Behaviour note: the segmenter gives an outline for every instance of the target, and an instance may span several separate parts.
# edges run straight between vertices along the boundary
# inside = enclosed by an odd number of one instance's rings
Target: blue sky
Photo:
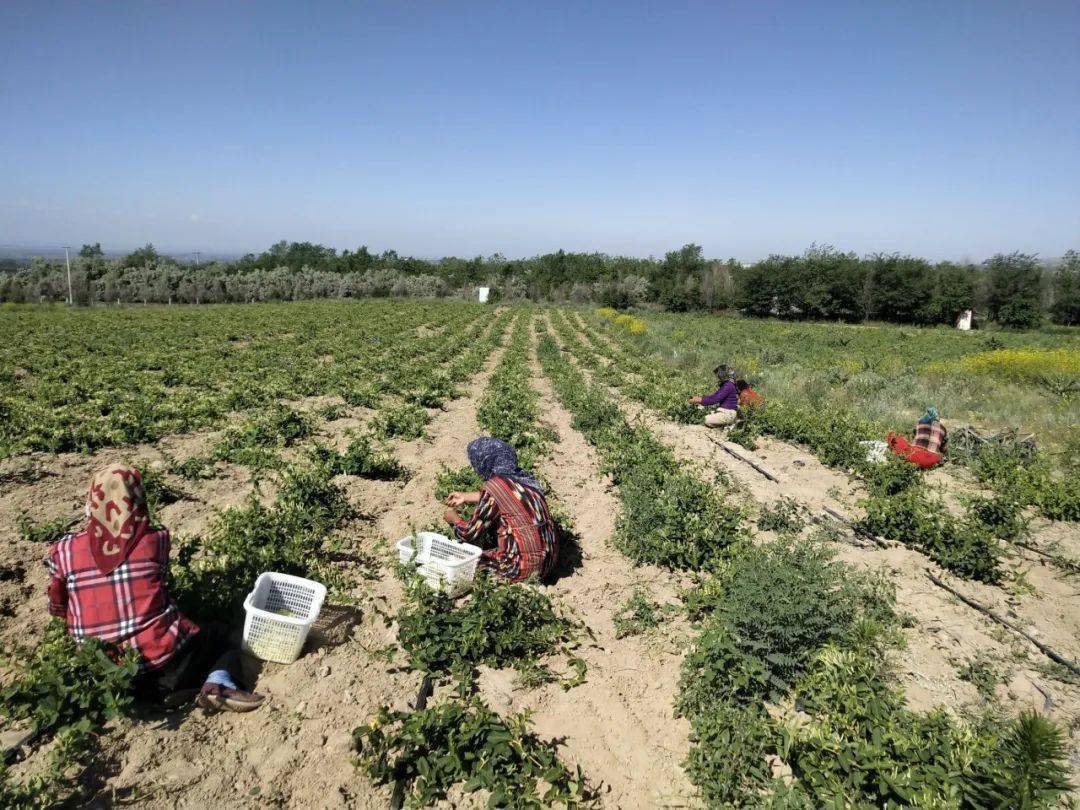
[[[709,255],[753,260],[771,252],[800,252],[814,241],[860,252],[897,251],[938,258],[981,258],[996,251],[1025,250],[1053,257],[1080,243],[1080,2],[616,2],[82,3],[4,0],[0,16],[0,244],[57,245],[99,241],[109,250],[150,242],[171,250],[258,251],[281,238],[432,256],[502,253],[517,257],[559,248],[656,256],[692,240]]]

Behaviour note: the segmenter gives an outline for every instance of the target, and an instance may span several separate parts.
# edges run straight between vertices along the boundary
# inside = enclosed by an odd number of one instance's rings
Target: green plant
[[[775,733],[768,715],[759,706],[739,706],[725,702],[713,706],[692,718],[691,747],[684,767],[689,778],[698,789],[708,807],[745,806],[750,798],[761,794],[773,781],[766,757],[775,747]]]
[[[1002,581],[1001,561],[1004,552],[1000,542],[986,525],[972,518],[959,519],[948,513],[943,505],[930,501],[920,488],[909,488],[896,495],[873,497],[863,503],[867,514],[857,523],[857,529],[862,532],[902,542],[921,550],[944,567],[963,577],[993,583]]]
[[[196,618],[222,619],[236,612],[258,576],[266,570],[315,578],[340,594],[345,589],[343,575],[318,553],[333,531],[354,515],[343,490],[331,483],[323,468],[316,466],[290,468],[282,475],[277,500],[269,506],[263,504],[254,492],[246,505],[228,509],[216,515],[207,533],[181,544],[177,561],[171,568],[172,590],[184,612]]]
[[[321,445],[317,445],[308,453],[313,460],[324,467],[330,475],[343,474],[378,480],[401,480],[407,478],[408,472],[397,460],[389,449],[376,447],[371,437],[359,436],[351,441],[343,452],[337,453]]]
[[[750,701],[784,694],[820,649],[831,642],[882,637],[895,619],[893,593],[881,578],[857,573],[835,560],[832,551],[810,541],[749,547],[725,566],[713,584],[695,601],[694,612],[705,620],[703,632],[684,661],[677,710],[690,717],[724,700]]]
[[[502,718],[475,697],[465,703],[450,701],[412,712],[393,711],[384,705],[371,723],[354,730],[354,742],[362,769],[381,785],[398,780],[405,784],[410,807],[428,807],[446,799],[449,789],[460,784],[462,792],[488,791],[488,808],[539,808],[556,806],[575,807],[587,802],[592,795],[580,770],[572,774],[558,759],[555,743],[544,742],[529,730],[527,712]]]
[[[398,640],[408,657],[410,667],[428,673],[470,679],[475,668],[482,664],[494,667],[527,667],[545,656],[567,652],[575,645],[581,630],[577,623],[561,615],[544,592],[528,585],[506,583],[487,576],[476,577],[470,597],[458,608],[447,595],[433,589],[417,576],[404,569],[400,572],[406,586],[405,601],[397,613]]]
[[[215,460],[209,456],[194,456],[181,463],[174,463],[170,469],[171,472],[189,480],[204,480],[214,477]]]
[[[616,632],[616,638],[622,638],[632,635],[637,635],[658,627],[660,623],[659,605],[649,600],[647,594],[636,588],[633,594],[615,613],[613,622]]]
[[[16,726],[34,733],[33,745],[40,746],[50,739],[57,740],[44,770],[19,783],[14,782],[10,773],[0,765],[0,798],[5,806],[47,807],[55,805],[78,789],[69,776],[69,767],[83,762],[92,752],[94,738],[107,723],[128,713],[132,702],[130,688],[138,667],[137,656],[131,652],[111,658],[108,646],[91,637],[77,644],[62,620],[52,620],[34,650],[18,649],[4,656],[6,665],[13,667],[14,675],[0,692],[0,715],[6,727]]]
[[[968,682],[975,686],[981,697],[986,701],[994,700],[997,685],[1003,681],[1003,675],[990,657],[984,654],[980,653],[966,661],[964,665],[958,668],[957,675],[960,680]]]
[[[971,724],[958,723],[944,709],[923,713],[907,710],[902,693],[886,686],[880,676],[881,660],[863,650],[842,651],[831,647],[822,652],[795,691],[804,713],[813,719],[808,723],[787,722],[778,728],[782,738],[777,752],[788,762],[798,780],[799,789],[812,797],[816,805],[893,807],[914,806],[993,807],[1048,807],[1068,789],[1060,731],[1044,719],[1027,714],[1014,721],[1001,722],[988,717]]]
[[[802,507],[794,499],[783,497],[769,505],[762,506],[756,523],[757,527],[763,531],[772,531],[779,534],[798,535],[806,525]]]
[[[405,404],[400,406],[382,411],[373,423],[375,433],[385,438],[398,437],[407,440],[421,439],[425,434],[425,430],[428,420],[428,413],[421,407],[414,404]]]
[[[142,471],[142,481],[151,522],[155,520],[155,516],[160,508],[190,497],[187,493],[171,484],[160,471],[151,468],[147,468]]]
[[[65,534],[74,521],[64,518],[42,521],[35,521],[27,512],[20,512],[16,522],[20,539],[26,542],[47,544],[51,544],[61,539]]]

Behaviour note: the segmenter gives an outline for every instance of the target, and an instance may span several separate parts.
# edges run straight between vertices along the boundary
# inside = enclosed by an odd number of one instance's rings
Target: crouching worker
[[[225,627],[210,625],[201,628],[180,613],[168,590],[169,531],[151,526],[140,472],[122,465],[112,465],[98,472],[91,481],[86,507],[87,527],[54,543],[45,562],[50,571],[49,613],[66,619],[69,633],[79,642],[90,636],[138,654],[140,667],[134,683],[138,696],[173,706],[198,691],[197,703],[203,708],[245,712],[257,708],[263,701],[263,696],[239,689],[236,679],[240,673],[240,653],[229,645]]]
[[[739,391],[735,382],[735,372],[729,366],[722,364],[714,368],[719,387],[714,393],[707,396],[692,397],[689,401],[694,404],[701,405],[709,410],[704,419],[704,425],[711,427],[720,427],[732,425],[738,417],[739,397]]]
[[[894,454],[924,469],[928,469],[940,463],[946,450],[947,440],[947,430],[939,420],[937,408],[930,407],[916,425],[913,442],[893,433],[888,434],[888,443]]]
[[[446,500],[444,518],[453,528],[454,534],[460,541],[482,546],[491,544],[491,533],[495,535],[496,547],[484,551],[481,563],[491,572],[512,582],[522,581],[532,576],[543,578],[552,570],[558,558],[558,543],[542,486],[535,478],[519,468],[516,452],[508,443],[489,437],[480,437],[469,443],[467,453],[471,466],[485,482],[481,492],[466,493],[454,492]],[[476,504],[471,520],[465,522],[454,508],[465,504]]]

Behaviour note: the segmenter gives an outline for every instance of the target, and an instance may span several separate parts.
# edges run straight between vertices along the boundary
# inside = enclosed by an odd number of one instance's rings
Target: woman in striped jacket
[[[484,551],[482,562],[488,570],[514,583],[533,577],[542,578],[548,575],[557,561],[559,547],[541,483],[519,468],[515,450],[508,443],[489,437],[481,437],[468,444],[468,457],[473,468],[484,481],[483,490],[471,493],[454,492],[446,499],[447,509],[444,516],[459,540],[482,546],[494,531],[495,547]],[[476,507],[469,521],[462,519],[454,507],[475,503]]]

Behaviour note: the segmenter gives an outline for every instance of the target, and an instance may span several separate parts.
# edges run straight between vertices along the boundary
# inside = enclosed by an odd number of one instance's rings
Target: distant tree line
[[[476,286],[491,286],[496,299],[589,302],[620,308],[653,305],[673,311],[737,309],[755,316],[849,321],[877,320],[916,324],[952,324],[964,309],[1008,327],[1026,328],[1048,318],[1059,324],[1080,324],[1080,254],[1070,250],[1058,266],[1048,270],[1035,256],[1019,253],[995,255],[979,265],[938,262],[894,254],[857,255],[815,245],[800,256],[774,255],[750,265],[704,258],[701,246],[689,244],[658,259],[560,251],[523,259],[508,259],[498,253],[489,257],[428,259],[402,256],[393,251],[372,254],[366,247],[342,251],[311,243],[281,241],[259,255],[250,254],[234,261],[212,261],[198,265],[163,256],[150,244],[118,259],[106,258],[100,244],[84,245],[72,262],[72,293],[75,304],[256,302],[328,298],[398,296],[475,296]],[[68,286],[65,261],[34,258],[27,267],[0,266],[0,302],[58,302],[67,300]]]

